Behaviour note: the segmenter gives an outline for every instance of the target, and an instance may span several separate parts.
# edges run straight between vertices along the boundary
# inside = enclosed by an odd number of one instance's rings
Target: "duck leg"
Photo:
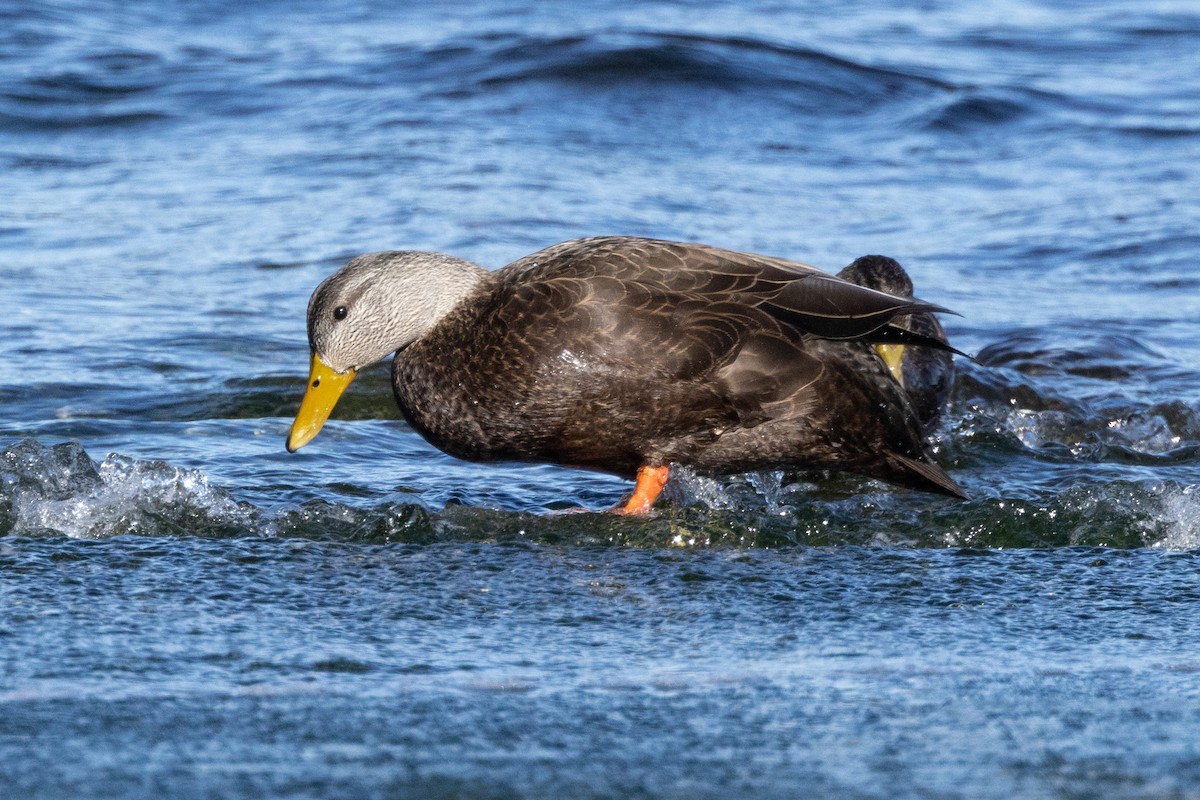
[[[661,492],[669,477],[669,467],[644,465],[638,468],[635,488],[633,494],[623,507],[614,510],[618,513],[639,516],[648,514],[653,504]]]

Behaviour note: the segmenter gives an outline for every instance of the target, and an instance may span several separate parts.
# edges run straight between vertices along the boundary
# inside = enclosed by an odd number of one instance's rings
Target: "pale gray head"
[[[413,251],[386,251],[359,256],[319,285],[311,297],[308,308],[308,335],[313,352],[336,373],[359,369],[382,359],[420,338],[484,280],[488,272],[478,265],[441,253]]]

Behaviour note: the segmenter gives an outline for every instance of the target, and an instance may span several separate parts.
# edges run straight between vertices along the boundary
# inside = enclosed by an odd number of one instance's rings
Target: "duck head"
[[[359,369],[374,364],[422,337],[481,283],[487,273],[478,265],[440,253],[413,251],[387,251],[358,256],[316,288],[308,304],[307,327],[312,356],[307,388],[287,441],[287,449],[293,453],[315,437]]]

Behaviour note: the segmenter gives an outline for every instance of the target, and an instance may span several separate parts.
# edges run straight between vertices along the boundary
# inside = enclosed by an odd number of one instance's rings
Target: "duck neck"
[[[443,256],[425,278],[427,282],[422,288],[429,297],[436,298],[430,309],[429,327],[431,327],[450,313],[468,297],[477,292],[483,284],[489,280],[490,272],[477,264],[451,256]]]

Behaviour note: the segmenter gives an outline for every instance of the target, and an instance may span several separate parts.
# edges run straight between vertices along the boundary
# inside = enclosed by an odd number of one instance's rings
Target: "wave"
[[[253,535],[256,530],[256,512],[251,506],[237,502],[228,491],[210,486],[203,472],[173,467],[163,462],[139,461],[114,454],[96,465],[77,441],[47,447],[30,438],[6,449],[0,456],[3,472],[0,493],[0,532],[29,536],[62,535],[77,538],[101,538],[117,535]]]
[[[126,48],[98,47],[53,59],[31,57],[23,73],[0,83],[0,127],[25,131],[142,125],[200,114],[236,117],[321,103],[321,107],[377,108],[385,124],[406,95],[454,102],[498,96],[506,106],[522,107],[554,89],[593,103],[605,94],[642,94],[665,114],[680,104],[694,108],[698,92],[714,92],[731,97],[754,114],[770,113],[771,104],[812,124],[884,111],[891,133],[923,130],[936,134],[962,134],[1047,117],[1058,119],[1064,111],[1087,122],[1128,131],[1139,136],[1187,136],[1195,131],[1187,117],[1174,127],[1159,114],[1136,121],[1095,97],[1072,97],[1013,83],[1002,76],[982,87],[948,78],[939,63],[871,58],[751,36],[713,36],[671,31],[611,30],[584,35],[482,34],[428,43],[380,45],[344,62],[320,62],[302,70],[285,63],[266,68],[279,54],[265,53],[248,61],[243,53],[185,43],[168,54]]]
[[[1122,110],[1101,97],[1073,95],[1029,85],[1001,74],[986,84],[965,83],[950,77],[940,63],[867,58],[816,48],[745,36],[709,36],[667,31],[611,31],[583,36],[543,37],[517,35],[476,37],[428,49],[415,58],[411,50],[393,54],[392,67],[410,77],[414,69],[437,87],[432,94],[449,97],[469,97],[535,85],[587,96],[592,102],[605,93],[644,94],[664,109],[677,102],[695,106],[698,92],[720,93],[767,114],[764,105],[777,105],[783,113],[802,113],[807,124],[819,124],[823,119],[843,123],[848,116],[861,123],[863,114],[883,113],[891,136],[911,131],[959,135],[1006,126],[1040,122],[1056,129],[1084,124],[1120,128],[1115,113]]]
[[[1004,97],[976,92],[966,92],[944,100],[924,125],[928,130],[952,133],[962,133],[978,128],[998,126],[1018,121],[1032,112],[1031,102],[1017,97]]]
[[[12,130],[65,130],[94,127],[131,127],[167,119],[171,116],[156,95],[170,82],[169,67],[161,56],[147,52],[120,50],[77,53],[64,64],[61,59],[37,59],[16,81],[0,83],[0,128]]]
[[[856,108],[875,99],[892,96],[911,86],[948,88],[948,84],[931,77],[862,63],[816,49],[785,45],[748,37],[716,37],[667,32],[614,34],[585,37],[524,38],[493,47],[487,55],[491,74],[484,75],[479,83],[486,87],[525,82],[552,82],[596,86],[623,87],[635,83],[713,87],[728,90],[819,87],[856,100]]]
[[[779,547],[844,545],[961,548],[1093,546],[1189,549],[1200,546],[1200,489],[1169,481],[1109,481],[1074,486],[1037,500],[996,496],[958,502],[835,478],[818,483],[778,473],[750,475],[714,482],[682,471],[669,488],[674,502],[651,519],[632,519],[605,513],[529,513],[453,503],[438,509],[395,497],[364,507],[318,499],[263,508],[239,499],[228,489],[212,485],[203,471],[111,454],[97,464],[77,441],[48,446],[28,438],[0,452],[0,536],[102,538],[115,536],[282,537],[369,543],[411,543],[521,540],[553,545],[665,547]]]
[[[624,31],[561,37],[506,36],[481,38],[457,43],[455,48],[441,48],[427,60],[438,64],[434,94],[449,97],[488,95],[508,96],[548,90],[592,104],[605,102],[606,95],[624,103],[649,104],[660,114],[690,114],[707,107],[714,115],[735,113],[726,108],[697,104],[704,95],[724,98],[754,114],[802,115],[806,125],[818,125],[824,120],[837,123],[882,111],[906,127],[919,127],[930,103],[954,102],[958,89],[928,68],[873,63],[820,49],[742,36],[708,36],[675,32]],[[406,69],[411,66],[407,56],[402,60]]]
[[[1096,326],[1094,331],[1062,331],[1071,338],[1068,344],[1048,341],[1044,332],[1015,330],[1001,342],[982,349],[975,364],[963,364],[954,392],[961,414],[956,434],[967,437],[990,433],[1015,443],[1018,448],[1052,462],[1156,466],[1196,466],[1200,459],[1200,406],[1186,401],[1197,378],[1193,371],[1177,364],[1132,335],[1120,333],[1118,323]]]
[[[1057,94],[1054,80],[1033,81],[1000,59],[1000,68],[972,78],[975,57],[964,60],[958,53],[988,49],[1008,56],[1013,48],[1054,65],[1064,51],[1100,58],[1114,52],[1183,48],[1195,25],[1178,23],[1183,16],[1161,13],[1098,20],[1090,36],[1049,35],[1042,28],[968,28],[947,39],[930,38],[924,48],[857,45],[813,47],[804,32],[707,34],[634,25],[578,33],[580,24],[564,25],[560,33],[508,32],[484,25],[471,33],[443,38],[435,26],[419,35],[374,36],[351,52],[299,59],[283,42],[305,44],[303,22],[293,31],[251,25],[228,39],[204,34],[206,23],[227,22],[226,12],[192,10],[174,17],[151,8],[130,10],[133,23],[167,25],[174,35],[169,46],[151,45],[145,36],[88,36],[79,14],[48,14],[30,10],[13,12],[4,58],[21,67],[0,78],[0,127],[19,131],[143,125],[200,114],[234,116],[309,108],[325,113],[369,110],[390,121],[415,99],[472,99],[499,94],[505,108],[524,108],[546,101],[545,92],[523,90],[556,87],[592,100],[597,93],[657,90],[652,101],[695,105],[698,90],[732,94],[751,114],[769,114],[763,103],[802,112],[807,125],[887,108],[891,135],[914,130],[953,135],[1049,117],[1056,126],[1110,129],[1122,135],[1148,139],[1194,137],[1199,130],[1186,110],[1188,95],[1148,97],[1131,107],[1127,92],[1105,93],[1090,85]],[[113,24],[102,8],[80,10],[96,26]],[[119,27],[130,28],[131,18],[122,15]]]

